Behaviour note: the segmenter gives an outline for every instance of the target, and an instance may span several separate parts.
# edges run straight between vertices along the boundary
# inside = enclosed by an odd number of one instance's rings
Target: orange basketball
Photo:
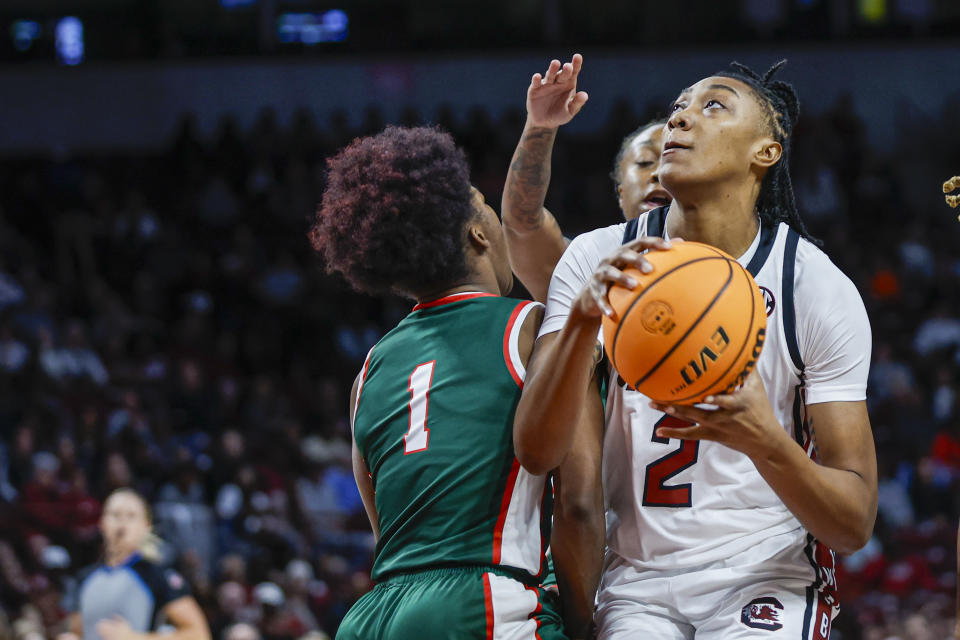
[[[766,324],[766,308],[762,294],[751,275],[734,259],[719,249],[696,242],[677,242],[667,251],[647,251],[646,258],[655,268],[649,275],[629,267],[626,271],[639,283],[633,291],[617,285],[611,287],[608,295],[616,316],[603,319],[605,349],[618,374],[627,384],[655,401],[672,404],[695,404],[708,395],[730,392],[739,386],[754,367],[763,347]]]

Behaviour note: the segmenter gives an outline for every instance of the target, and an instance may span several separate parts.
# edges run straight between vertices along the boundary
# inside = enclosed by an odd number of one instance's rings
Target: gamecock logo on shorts
[[[761,597],[752,601],[744,607],[741,612],[741,622],[747,626],[752,628],[773,631],[781,629],[783,625],[780,621],[780,613],[783,609],[782,603],[775,598],[771,597]]]

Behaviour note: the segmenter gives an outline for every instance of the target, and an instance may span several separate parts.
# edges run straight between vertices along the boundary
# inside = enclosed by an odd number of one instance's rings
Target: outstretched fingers
[[[572,63],[572,69],[574,76],[578,75],[582,67],[583,62],[583,58],[581,54],[575,53],[572,57],[571,61]]]
[[[569,110],[571,115],[575,115],[579,112],[589,99],[587,92],[583,91],[579,91],[570,99]]]
[[[556,82],[557,76],[561,69],[561,64],[559,60],[554,59],[550,63],[542,82],[544,84],[552,84]]]

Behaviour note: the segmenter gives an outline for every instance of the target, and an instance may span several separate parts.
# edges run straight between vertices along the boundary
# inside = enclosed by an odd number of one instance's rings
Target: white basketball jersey
[[[606,405],[603,479],[607,510],[607,540],[609,551],[635,566],[637,570],[682,570],[721,560],[746,550],[768,537],[798,529],[802,526],[764,480],[746,455],[718,443],[658,439],[654,434],[657,424],[676,419],[648,407],[649,398],[625,387],[611,367]],[[870,328],[861,298],[852,282],[816,247],[781,222],[776,228],[761,228],[750,249],[738,261],[751,272],[764,294],[768,316],[764,347],[756,366],[780,425],[812,456],[814,447],[804,425],[804,404],[864,400],[871,348]],[[541,335],[562,329],[571,303],[601,260],[640,235],[664,235],[666,206],[643,215],[636,220],[584,234],[573,241],[553,274]]]

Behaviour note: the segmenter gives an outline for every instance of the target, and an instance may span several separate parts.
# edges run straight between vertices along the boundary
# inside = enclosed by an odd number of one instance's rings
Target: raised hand
[[[588,93],[577,90],[578,75],[582,66],[582,55],[574,54],[571,61],[561,65],[559,60],[552,60],[545,74],[535,73],[528,88],[526,104],[529,124],[538,127],[555,128],[567,123],[579,112],[588,99]]]
[[[943,188],[944,193],[947,194],[955,190],[960,189],[960,176],[956,176],[944,183]],[[945,198],[948,205],[953,208],[960,206],[960,194],[956,195],[946,195]]]

